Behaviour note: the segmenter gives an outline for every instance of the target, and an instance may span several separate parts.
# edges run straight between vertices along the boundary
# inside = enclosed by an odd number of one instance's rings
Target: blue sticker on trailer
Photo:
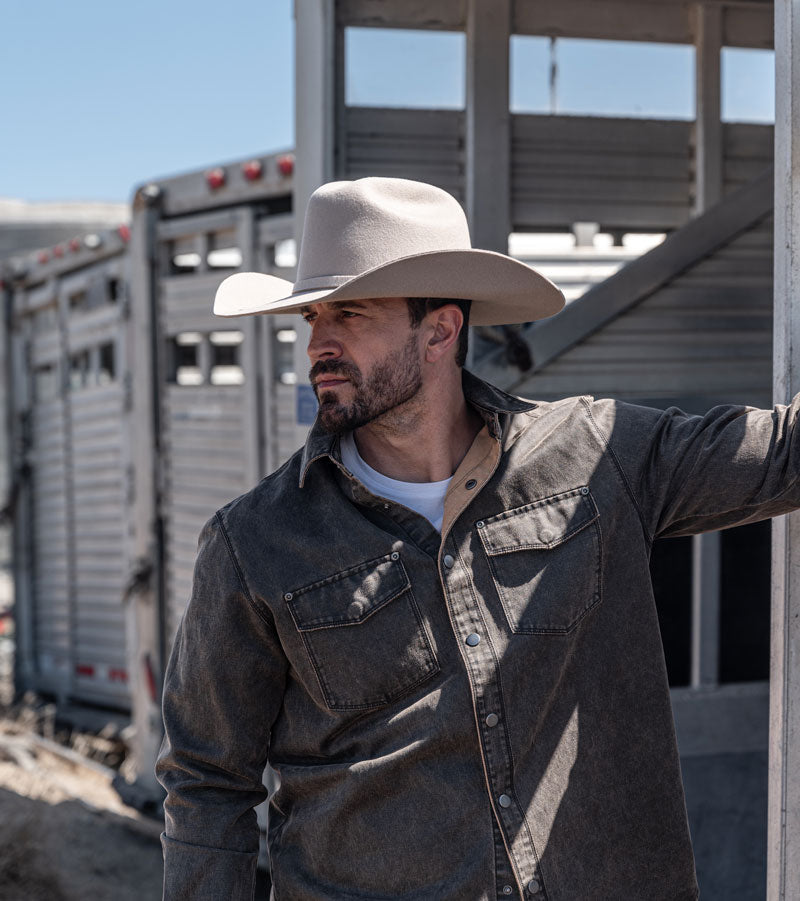
[[[296,415],[297,423],[301,425],[312,425],[316,417],[318,405],[313,389],[310,385],[301,384],[296,386]]]

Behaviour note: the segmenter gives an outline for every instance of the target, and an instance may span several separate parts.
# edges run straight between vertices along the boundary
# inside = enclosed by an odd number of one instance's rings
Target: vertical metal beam
[[[511,25],[511,0],[468,0],[466,38],[467,49],[466,74],[465,157],[466,163],[465,186],[466,208],[474,246],[506,253],[511,226],[510,197],[509,45]]]
[[[135,196],[129,253],[131,316],[126,336],[128,342],[127,357],[131,370],[131,401],[126,429],[132,439],[126,452],[130,464],[128,546],[129,583],[125,598],[126,646],[134,732],[129,751],[138,789],[148,799],[159,799],[163,792],[156,782],[153,770],[161,739],[160,696],[166,649],[163,572],[163,524],[160,517],[158,487],[160,404],[159,378],[163,378],[164,365],[159,365],[161,336],[155,316],[156,276],[158,265],[155,231],[160,212],[161,191],[153,185],[140,189]]]
[[[318,186],[333,179],[336,137],[341,130],[341,117],[343,113],[343,33],[336,30],[336,0],[295,0],[295,134],[296,158],[293,202],[295,235],[299,253],[305,212],[309,197]],[[298,392],[308,390],[306,349],[309,335],[308,328],[298,316],[297,323],[298,339],[295,345],[295,368]],[[296,424],[296,443],[303,443],[308,430],[307,426]]]
[[[769,791],[767,876],[767,899],[775,901],[800,898],[800,512],[773,521],[770,706]],[[776,0],[774,26],[776,58],[775,182],[774,357],[774,399],[785,404],[800,388],[800,307],[797,300],[800,283],[800,105],[800,0]]]
[[[721,88],[722,6],[698,3],[695,8],[696,80],[695,167],[695,215],[704,211],[721,199],[723,187],[723,143],[721,113]]]
[[[320,184],[332,180],[334,171],[334,147],[336,99],[339,93],[337,82],[336,45],[335,0],[295,0],[294,8],[295,24],[295,161],[293,206],[295,219],[295,234],[299,247],[306,205],[309,197]]]
[[[715,688],[718,683],[719,661],[720,577],[721,536],[718,531],[693,536],[692,547],[692,603],[691,688]]]

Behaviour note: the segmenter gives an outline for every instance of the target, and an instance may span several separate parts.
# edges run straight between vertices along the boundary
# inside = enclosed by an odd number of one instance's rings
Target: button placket
[[[456,558],[448,552],[441,557],[442,585],[453,630],[462,647],[462,657],[469,677],[473,699],[478,717],[476,724],[481,745],[482,761],[490,788],[497,827],[505,834],[504,845],[510,858],[510,864],[517,873],[529,874],[538,867],[538,857],[522,813],[513,800],[513,782],[511,754],[505,729],[497,728],[503,706],[496,653],[482,616],[477,595],[471,583],[469,571],[463,567],[447,566],[446,557]],[[510,882],[500,881],[496,891]],[[484,522],[478,520],[477,527],[482,529]],[[458,546],[455,534],[450,538]]]

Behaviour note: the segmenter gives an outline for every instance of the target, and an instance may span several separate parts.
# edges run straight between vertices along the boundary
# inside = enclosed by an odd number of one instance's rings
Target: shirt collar
[[[535,408],[536,404],[511,395],[484,381],[468,371],[463,369],[462,382],[465,398],[478,412],[484,420],[492,437],[499,441],[502,434],[500,415],[526,412]],[[302,489],[310,464],[327,457],[340,466],[341,462],[338,436],[326,432],[321,426],[317,417],[310,431],[302,455],[299,484]]]

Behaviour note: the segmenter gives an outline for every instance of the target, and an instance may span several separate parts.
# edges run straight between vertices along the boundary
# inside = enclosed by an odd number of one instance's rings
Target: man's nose
[[[317,321],[311,325],[311,334],[307,348],[307,353],[312,363],[324,359],[334,359],[341,356],[342,350],[340,345],[330,327]]]

